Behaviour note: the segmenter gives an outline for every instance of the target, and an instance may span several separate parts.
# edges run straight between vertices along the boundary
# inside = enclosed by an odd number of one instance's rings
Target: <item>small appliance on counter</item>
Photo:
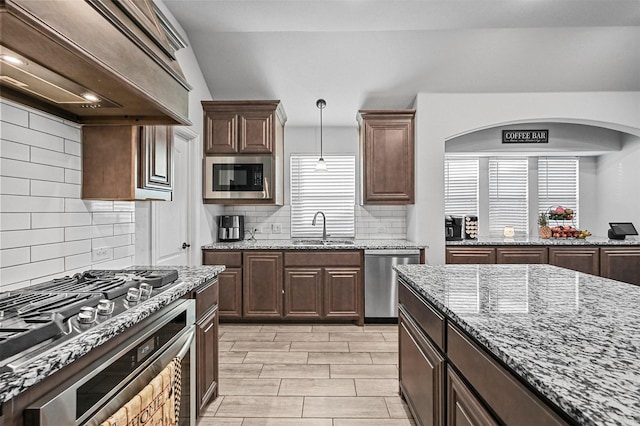
[[[463,224],[464,218],[460,216],[445,215],[445,233],[446,241],[461,241],[463,238]]]
[[[627,235],[638,235],[637,231],[632,222],[609,222],[610,229],[608,231],[608,238],[618,240],[624,240]]]
[[[464,234],[464,239],[478,239],[478,217],[474,215],[465,215]]]
[[[231,242],[244,240],[244,215],[222,215],[218,217],[218,242]]]

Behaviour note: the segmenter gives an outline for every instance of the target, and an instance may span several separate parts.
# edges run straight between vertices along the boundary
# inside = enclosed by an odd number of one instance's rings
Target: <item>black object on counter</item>
[[[611,229],[608,232],[608,238],[617,240],[621,240],[625,239],[626,235],[638,235],[637,231],[632,222],[610,222],[609,225]]]
[[[447,215],[445,218],[445,233],[446,241],[461,241],[463,238],[463,217],[459,216],[454,216]]]

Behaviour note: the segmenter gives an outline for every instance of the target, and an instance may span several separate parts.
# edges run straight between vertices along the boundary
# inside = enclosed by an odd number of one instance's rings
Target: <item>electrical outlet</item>
[[[98,262],[102,261],[109,260],[112,258],[112,252],[107,248],[99,248],[101,249],[96,249],[92,251],[92,262]]]
[[[387,227],[384,225],[378,225],[377,229],[377,233],[387,233]]]
[[[273,223],[272,226],[272,233],[281,233],[282,231],[282,225],[279,223]]]
[[[255,233],[257,234],[261,234],[265,231],[263,231],[263,227],[261,226],[257,226],[253,229],[255,229]]]

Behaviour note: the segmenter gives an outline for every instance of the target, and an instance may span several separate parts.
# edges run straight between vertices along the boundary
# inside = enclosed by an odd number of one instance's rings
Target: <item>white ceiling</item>
[[[358,109],[408,108],[418,92],[546,92],[573,91],[640,91],[640,0],[227,0],[162,0],[187,33],[209,88],[215,99],[281,99],[288,117],[287,126],[315,126],[320,122],[315,100],[322,97],[328,102],[323,114],[324,124],[331,126],[354,126]]]

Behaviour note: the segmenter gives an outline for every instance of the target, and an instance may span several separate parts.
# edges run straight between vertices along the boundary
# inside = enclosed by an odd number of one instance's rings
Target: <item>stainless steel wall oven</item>
[[[180,425],[195,425],[196,402],[195,397],[195,308],[193,300],[179,300],[151,316],[140,331],[123,344],[119,345],[78,374],[70,378],[63,385],[31,404],[24,412],[24,425],[90,425],[153,424],[161,414],[157,410],[164,410],[168,416],[175,416],[175,422]],[[123,423],[123,407],[130,419]],[[131,407],[137,407],[138,411],[134,412]],[[157,386],[157,396],[154,390]]]

